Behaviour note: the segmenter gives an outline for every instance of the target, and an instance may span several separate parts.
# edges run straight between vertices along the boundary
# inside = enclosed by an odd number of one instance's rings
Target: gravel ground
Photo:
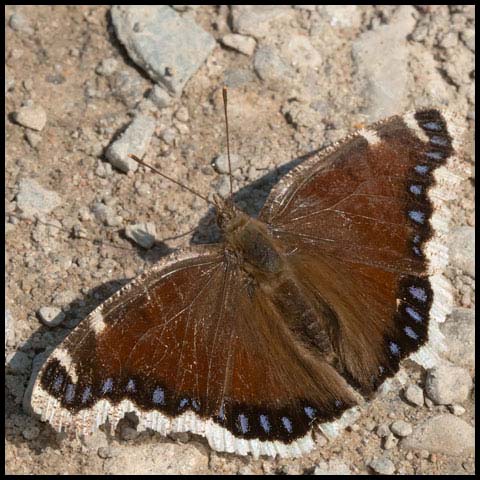
[[[303,6],[289,7],[160,7],[162,18],[180,18],[189,32],[160,30],[154,34],[157,44],[134,44],[132,34],[153,27],[148,23],[122,24],[122,9],[99,6],[6,6],[6,292],[6,473],[23,474],[194,473],[297,473],[474,474],[473,443],[473,416],[474,246],[473,159],[475,14],[473,6]],[[408,361],[394,381],[369,403],[336,439],[317,436],[318,449],[297,460],[240,457],[213,452],[202,438],[183,433],[166,439],[150,432],[139,435],[127,417],[112,439],[102,431],[85,439],[68,440],[25,412],[22,404],[35,356],[58,343],[81,319],[122,285],[173,249],[216,238],[207,206],[188,192],[124,158],[125,149],[139,155],[168,174],[205,195],[229,193],[225,165],[225,139],[221,87],[229,85],[229,116],[234,165],[234,187],[238,205],[255,215],[271,187],[285,171],[306,154],[339,139],[351,131],[388,115],[429,104],[451,108],[467,131],[460,143],[465,176],[452,207],[454,222],[451,238],[452,261],[446,274],[453,284],[456,308],[442,329],[447,337],[449,363],[429,373]]]

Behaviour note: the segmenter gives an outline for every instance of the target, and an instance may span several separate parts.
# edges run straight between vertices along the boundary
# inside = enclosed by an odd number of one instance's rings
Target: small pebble
[[[141,434],[135,429],[127,425],[125,425],[125,426],[121,428],[120,433],[121,438],[126,441],[134,440],[136,438]]]
[[[27,440],[32,440],[38,437],[38,436],[40,432],[39,428],[35,426],[27,426],[22,432],[22,436]]]
[[[159,108],[164,108],[168,106],[172,102],[172,98],[165,89],[162,88],[157,85],[155,85],[150,92],[148,98]]]
[[[418,406],[423,406],[424,404],[424,394],[422,388],[416,385],[409,385],[405,391],[404,390],[404,395],[407,400],[408,401],[412,404]]]
[[[12,29],[29,35],[33,34],[33,28],[32,28],[28,19],[26,16],[18,12],[11,15],[9,19],[9,24]]]
[[[226,154],[222,154],[215,158],[213,165],[215,169],[218,173],[224,174],[228,174],[229,170],[228,160],[228,156]],[[241,161],[241,157],[233,153],[230,157],[231,168],[233,173],[240,168]]]
[[[61,324],[65,318],[65,314],[59,308],[55,307],[50,307],[46,306],[39,309],[38,314],[40,319],[43,324],[49,327],[53,327],[57,326]]]
[[[394,422],[393,422],[391,426],[390,427],[391,431],[396,435],[400,437],[405,437],[411,434],[413,430],[411,425],[408,423],[402,420],[398,420]]]
[[[385,450],[389,450],[394,448],[397,446],[398,442],[398,440],[393,433],[390,433],[385,439],[383,446],[383,447]]]
[[[105,459],[111,458],[113,457],[113,453],[111,448],[109,447],[100,447],[99,449],[98,447],[97,453],[100,458]]]
[[[36,148],[38,146],[42,139],[41,135],[31,130],[27,130],[25,133],[25,138],[32,148]]]
[[[370,462],[369,466],[377,473],[386,475],[390,475],[394,473],[395,469],[395,467],[392,461],[387,458],[383,457],[381,457]]]
[[[463,406],[454,404],[455,405],[449,405],[448,408],[451,413],[457,416],[460,416],[464,414],[466,410],[465,409]]]
[[[186,107],[182,106],[175,112],[175,118],[181,122],[182,122],[186,123],[189,119],[189,115],[188,110]]]
[[[378,426],[376,432],[377,436],[381,438],[385,437],[389,435],[390,431],[388,424],[382,424]]]
[[[21,125],[34,130],[41,131],[45,126],[47,120],[47,116],[45,110],[40,106],[35,106],[27,106],[21,107],[18,111],[14,112],[13,116],[16,122]]]
[[[118,68],[119,64],[117,60],[113,58],[106,58],[108,59],[103,59],[99,64],[95,70],[97,74],[105,76],[109,76],[116,72]]]
[[[155,243],[156,233],[156,229],[154,223],[150,222],[145,223],[140,223],[132,225],[127,226],[125,230],[125,235],[136,243],[143,248],[150,249]]]
[[[246,55],[250,56],[254,53],[256,45],[255,39],[251,37],[237,34],[226,34],[221,40],[222,44],[228,47]]]

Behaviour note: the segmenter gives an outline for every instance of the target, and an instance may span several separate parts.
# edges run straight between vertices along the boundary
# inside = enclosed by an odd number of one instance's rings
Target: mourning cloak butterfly
[[[224,244],[187,249],[167,257],[113,295],[97,308],[55,349],[39,372],[32,394],[32,408],[59,431],[62,427],[89,434],[108,419],[114,428],[127,411],[137,413],[140,429],[149,428],[163,433],[188,431],[205,436],[213,449],[241,454],[296,456],[313,449],[312,427],[336,418],[356,403],[354,390],[370,397],[386,378],[396,374],[400,361],[427,343],[430,322],[443,319],[448,310],[448,289],[439,273],[447,262],[447,251],[441,240],[449,225],[444,202],[453,195],[457,177],[450,172],[454,154],[452,125],[441,111],[430,109],[393,117],[362,130],[291,170],[273,189],[257,220],[239,211],[231,201],[218,201],[217,219],[224,236]]]

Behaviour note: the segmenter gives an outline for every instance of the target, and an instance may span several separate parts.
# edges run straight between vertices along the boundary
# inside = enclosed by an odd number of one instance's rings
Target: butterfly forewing
[[[318,158],[313,158],[293,170],[272,192],[260,216],[269,225],[274,236],[281,241],[297,278],[301,280],[306,290],[317,297],[320,317],[327,307],[337,328],[331,331],[331,342],[347,378],[365,393],[372,393],[386,376],[396,372],[399,361],[426,341],[428,316],[432,303],[432,289],[427,278],[428,262],[423,248],[432,237],[431,219],[433,206],[428,194],[435,185],[434,171],[446,163],[453,152],[445,120],[437,110],[419,112],[411,120],[416,123],[416,129],[409,127],[402,117],[393,117],[361,134],[353,136]]]

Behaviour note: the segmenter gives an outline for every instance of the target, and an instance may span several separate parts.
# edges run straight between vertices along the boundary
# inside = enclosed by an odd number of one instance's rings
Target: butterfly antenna
[[[230,198],[234,197],[233,196],[232,176],[231,163],[230,153],[229,134],[229,129],[227,109],[227,88],[225,85],[223,88],[223,94],[224,112],[226,128],[227,155],[228,161],[229,172],[230,188]]]
[[[210,205],[216,207],[216,205],[209,200],[204,196],[199,193],[193,189],[187,186],[172,178],[161,172],[157,169],[146,163],[133,154],[129,154],[127,155],[138,163],[148,168],[162,177],[172,182],[193,194],[194,195],[200,198]]]

